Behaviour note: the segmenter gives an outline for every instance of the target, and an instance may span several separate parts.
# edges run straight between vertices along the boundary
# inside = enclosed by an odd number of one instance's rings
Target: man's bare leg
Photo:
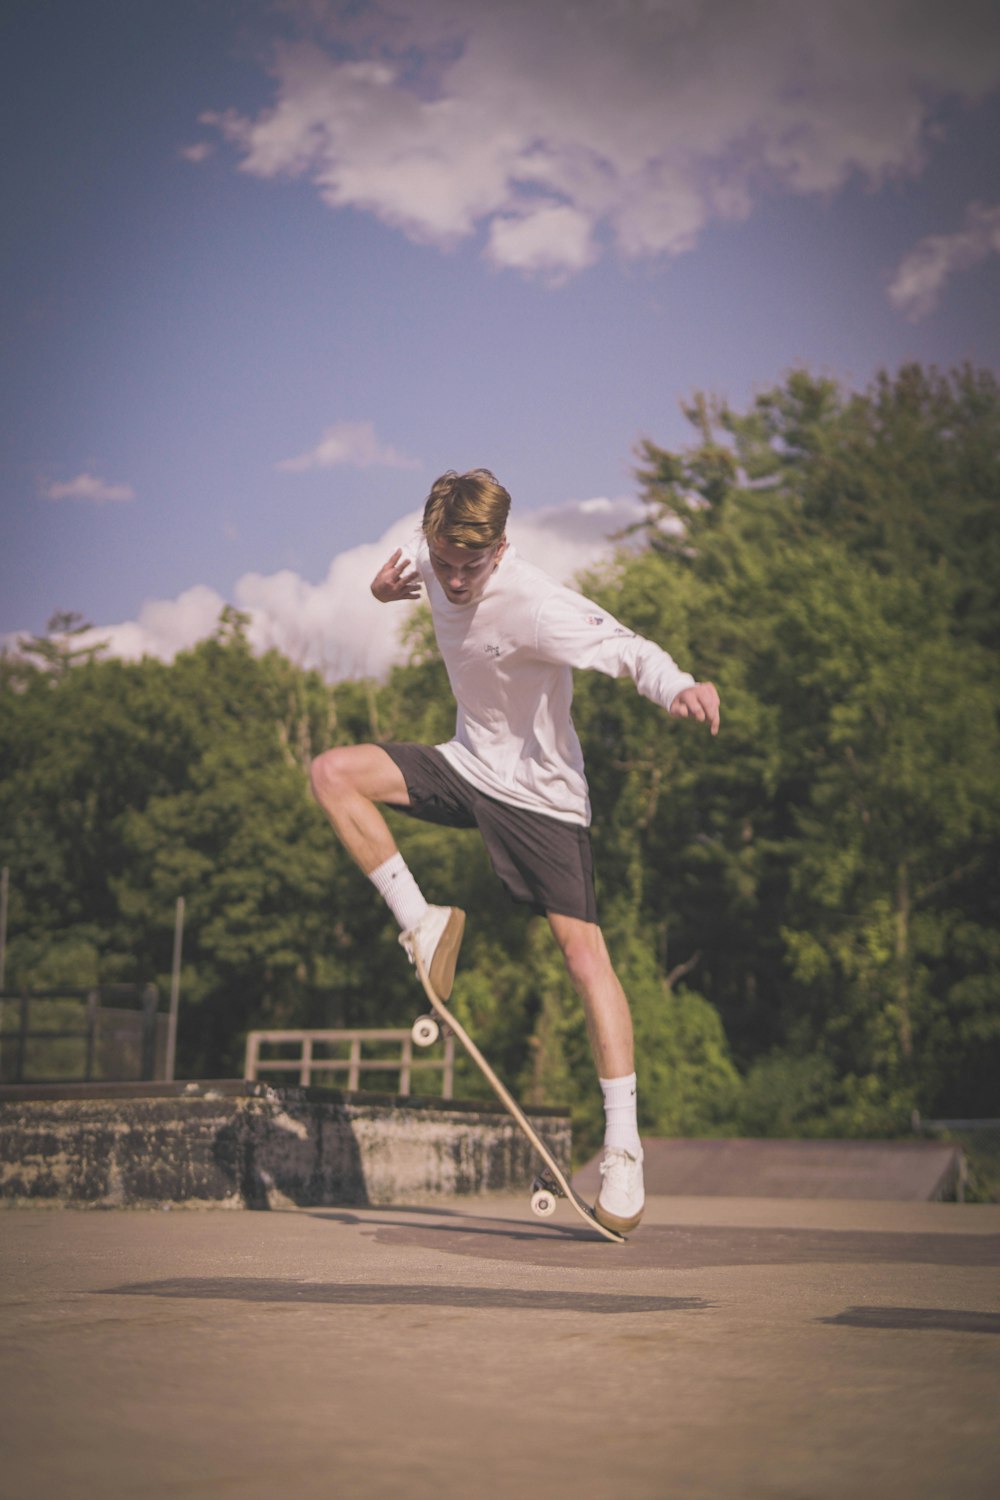
[[[644,1208],[643,1155],[637,1127],[633,1029],[628,1000],[613,968],[601,930],[596,924],[550,912],[547,917],[564,957],[571,980],[583,1002],[591,1047],[603,1093],[606,1123],[604,1156],[601,1165],[602,1185],[594,1208],[600,1222],[624,1234],[638,1226]]]
[[[334,748],[316,757],[311,766],[311,785],[313,794],[344,846],[365,874],[369,875],[399,851],[384,819],[375,803],[386,803],[404,807],[409,805],[409,796],[403,775],[393,760],[381,747],[373,744]]]
[[[548,913],[548,920],[563,954],[572,983],[583,1002],[592,1052],[599,1077],[616,1078],[634,1072],[634,1049],[632,1020],[627,998],[612,965],[601,929],[596,924],[555,913]]]
[[[429,906],[400,854],[377,803],[406,807],[411,802],[402,772],[385,750],[375,744],[334,748],[317,757],[311,765],[311,786],[315,797],[347,851],[385,899],[401,927],[401,942],[412,963],[417,949],[434,988],[444,1001],[450,996],[466,917],[458,908]]]

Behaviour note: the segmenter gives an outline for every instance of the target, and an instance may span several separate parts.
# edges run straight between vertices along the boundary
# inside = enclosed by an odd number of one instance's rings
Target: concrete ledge
[[[0,1200],[8,1205],[153,1206],[168,1204],[260,1209],[283,1206],[413,1204],[452,1196],[517,1192],[529,1188],[535,1169],[533,1151],[506,1113],[475,1101],[449,1101],[271,1086],[227,1080],[199,1084],[33,1085],[0,1088]],[[569,1114],[535,1109],[527,1113],[567,1171],[572,1153]]]

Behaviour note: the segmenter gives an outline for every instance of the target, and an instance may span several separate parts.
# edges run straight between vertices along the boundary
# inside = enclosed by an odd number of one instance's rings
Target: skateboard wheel
[[[434,1017],[429,1015],[418,1018],[413,1024],[411,1031],[411,1036],[414,1043],[421,1047],[427,1047],[437,1041],[440,1033],[440,1026]]]
[[[555,1195],[545,1188],[539,1188],[533,1193],[530,1201],[532,1210],[537,1216],[545,1218],[549,1217],[555,1213],[557,1202]]]

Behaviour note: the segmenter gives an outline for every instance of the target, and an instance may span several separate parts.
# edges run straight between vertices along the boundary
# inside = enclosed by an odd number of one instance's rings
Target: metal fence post
[[[93,1078],[97,1031],[99,1022],[99,1013],[98,1009],[99,1001],[97,989],[90,989],[86,995],[85,1076],[85,1081],[89,1083]]]
[[[156,1019],[158,1010],[159,996],[157,986],[152,983],[147,983],[142,990],[142,1023],[141,1046],[141,1077],[144,1081],[153,1080],[155,1073],[156,1037]]]

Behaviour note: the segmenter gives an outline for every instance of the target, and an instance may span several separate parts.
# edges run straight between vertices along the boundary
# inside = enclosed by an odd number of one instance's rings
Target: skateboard
[[[608,1241],[624,1245],[626,1237],[601,1224],[590,1207],[574,1190],[557,1162],[516,1101],[493,1070],[479,1049],[433,988],[418,954],[415,966],[433,1014],[419,1017],[410,1030],[414,1043],[420,1046],[430,1046],[445,1029],[453,1034],[487,1081],[502,1104],[539,1156],[544,1165],[532,1184],[531,1209],[537,1216],[546,1218],[555,1213],[558,1199],[563,1196],[591,1229]]]

